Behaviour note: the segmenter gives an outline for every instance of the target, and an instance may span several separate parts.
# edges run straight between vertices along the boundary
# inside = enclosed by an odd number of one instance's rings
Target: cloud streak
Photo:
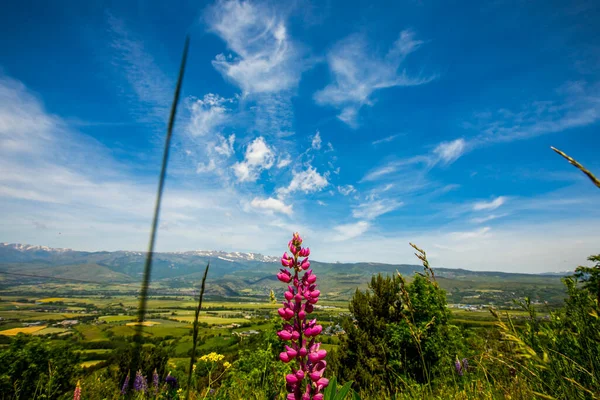
[[[337,43],[327,55],[327,60],[333,81],[323,89],[315,93],[314,98],[317,104],[332,106],[340,110],[337,118],[351,127],[358,127],[357,119],[360,108],[364,106],[371,106],[375,103],[372,97],[374,92],[382,89],[401,86],[414,86],[428,83],[435,79],[435,76],[419,77],[410,77],[405,70],[399,71],[400,67],[407,56],[415,51],[424,43],[416,38],[415,33],[409,30],[403,30],[385,55],[378,55],[371,51],[367,39],[362,35],[354,34]]]

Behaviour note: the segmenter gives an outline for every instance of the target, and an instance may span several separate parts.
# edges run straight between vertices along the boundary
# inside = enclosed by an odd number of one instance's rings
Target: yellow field
[[[53,302],[63,301],[67,299],[63,298],[59,298],[56,297],[52,298],[47,298],[39,299],[36,301],[44,303]]]
[[[80,363],[80,366],[83,368],[88,368],[95,365],[100,363],[104,361],[102,360],[89,360],[91,361],[87,361]]]
[[[149,321],[146,321],[142,322],[132,322],[125,324],[128,326],[133,326],[140,325],[150,327],[160,324],[160,322]]]
[[[15,336],[20,333],[28,334],[32,334],[46,328],[48,326],[45,325],[41,326],[28,327],[18,328],[14,328],[2,331],[0,331],[0,335],[11,336]]]

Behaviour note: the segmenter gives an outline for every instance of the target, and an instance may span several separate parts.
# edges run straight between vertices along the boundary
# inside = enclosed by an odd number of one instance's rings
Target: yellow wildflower
[[[223,363],[223,365],[225,368],[226,369],[230,368],[231,366],[231,364],[230,363],[226,361],[226,362]]]

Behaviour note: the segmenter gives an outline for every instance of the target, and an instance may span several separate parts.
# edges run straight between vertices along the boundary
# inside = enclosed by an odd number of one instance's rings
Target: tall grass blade
[[[573,165],[589,177],[590,180],[599,188],[600,188],[600,180],[597,178],[588,170],[575,160],[563,152],[553,147],[550,148],[569,161],[569,163]]]
[[[193,342],[191,355],[190,362],[190,366],[188,374],[188,381],[186,393],[186,400],[190,398],[189,397],[193,371],[193,367],[195,363],[195,356],[197,344],[198,330],[198,323],[199,315],[202,305],[203,296],[205,291],[205,283],[210,264],[209,262],[205,269],[201,285],[201,288],[199,296],[198,305],[195,311],[195,315],[193,327]]]
[[[136,330],[134,337],[134,342],[136,346],[133,356],[131,368],[131,373],[135,374],[136,368],[138,367],[142,341],[143,323],[145,317],[147,302],[148,287],[150,282],[152,265],[152,261],[158,224],[160,207],[163,193],[173,128],[183,80],[189,45],[189,36],[186,37],[180,69],[169,118],[160,174],[156,200],[148,250],[145,262],[144,272],[139,301]]]

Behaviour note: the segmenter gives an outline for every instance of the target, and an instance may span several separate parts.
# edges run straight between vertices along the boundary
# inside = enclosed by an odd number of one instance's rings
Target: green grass
[[[69,332],[69,330],[62,328],[52,327],[48,327],[46,328],[41,330],[34,333],[32,334],[37,336],[39,335],[58,334],[62,333]]]
[[[97,319],[104,321],[105,321],[109,323],[114,322],[131,321],[136,319],[136,316],[122,315],[108,315],[106,316],[102,316]]]
[[[99,326],[91,325],[77,325],[74,329],[84,336],[84,340],[89,341],[99,341],[103,340],[107,338],[103,331]]]

